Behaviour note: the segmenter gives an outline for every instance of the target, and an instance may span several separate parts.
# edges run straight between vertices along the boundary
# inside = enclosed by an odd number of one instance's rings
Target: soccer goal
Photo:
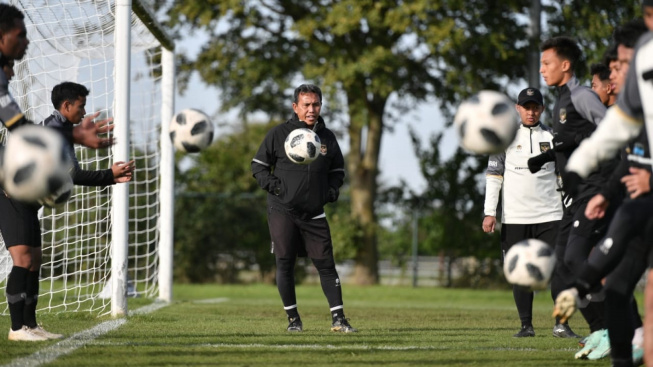
[[[135,160],[136,169],[132,183],[103,187],[76,187],[70,200],[56,209],[44,209],[40,213],[43,243],[43,260],[38,308],[40,312],[88,311],[100,315],[111,314],[118,317],[127,311],[126,297],[157,297],[167,301],[171,300],[174,168],[172,147],[168,135],[168,124],[174,111],[174,44],[154,19],[146,3],[136,0],[10,0],[23,11],[30,43],[26,57],[14,66],[16,74],[10,85],[10,91],[31,120],[40,122],[54,111],[49,96],[53,86],[64,81],[74,81],[90,88],[86,109],[88,113],[100,111],[102,118],[114,117],[116,143],[111,149],[96,150],[75,147],[82,168],[93,170],[110,168],[113,162]],[[4,295],[6,276],[13,265],[4,244],[0,244],[0,292]],[[0,309],[8,313],[6,299],[0,296]]]

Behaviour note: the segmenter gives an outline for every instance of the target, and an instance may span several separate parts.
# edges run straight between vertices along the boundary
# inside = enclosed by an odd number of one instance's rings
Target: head
[[[624,85],[629,66],[634,54],[634,49],[638,39],[642,35],[647,31],[647,29],[643,19],[639,18],[639,19],[632,20],[616,28],[613,34],[613,40],[617,47],[617,63],[616,67],[613,71],[614,75],[611,74],[611,78],[615,85],[616,91],[618,94]]]
[[[561,86],[567,83],[574,73],[575,66],[580,59],[582,55],[581,49],[575,41],[568,37],[561,36],[549,39],[543,42],[540,48],[541,52],[541,63],[540,72],[547,85],[552,86]]]
[[[643,19],[645,23],[647,28],[652,31],[653,31],[653,0],[643,0],[642,3],[642,9]]]
[[[15,61],[13,60],[7,60],[5,64],[2,68],[8,81],[12,81],[11,80],[15,74],[14,69]]]
[[[322,103],[322,93],[319,87],[311,84],[302,84],[294,90],[294,100],[292,106],[300,121],[304,121],[308,125],[314,125],[318,120],[320,114]]]
[[[591,88],[599,97],[601,101],[605,106],[609,106],[614,104],[616,95],[613,92],[613,88],[610,82],[610,69],[605,64],[601,63],[597,63],[590,66],[590,72],[592,76],[591,83]]]
[[[613,92],[615,95],[617,94],[616,89],[616,77],[618,70],[618,62],[617,45],[613,43],[606,49],[603,55],[602,62],[603,64],[607,65],[610,72],[609,77],[610,82],[612,85]]]
[[[90,92],[85,86],[71,82],[64,82],[55,86],[52,91],[51,98],[54,108],[58,111],[70,122],[74,124],[80,123],[86,113],[85,107],[86,105],[86,98]]]
[[[529,87],[519,92],[516,108],[517,112],[519,113],[522,124],[526,126],[534,126],[539,120],[544,109],[542,93],[536,88]]]
[[[29,42],[27,38],[27,33],[24,21],[24,15],[19,9],[11,5],[2,3],[0,6],[0,52],[5,60],[19,60],[25,55]]]

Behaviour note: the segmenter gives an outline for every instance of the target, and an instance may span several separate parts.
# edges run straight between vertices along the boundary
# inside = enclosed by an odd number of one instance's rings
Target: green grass
[[[610,365],[609,359],[595,362],[573,360],[573,354],[578,348],[576,340],[558,339],[551,336],[552,325],[550,295],[542,293],[536,295],[534,313],[535,338],[519,339],[511,338],[520,326],[510,291],[487,291],[455,289],[390,287],[344,287],[345,311],[352,325],[361,331],[355,334],[337,334],[329,331],[330,317],[326,301],[319,286],[297,286],[298,303],[305,329],[303,333],[291,334],[284,331],[287,323],[276,287],[263,285],[239,286],[196,285],[178,285],[174,288],[175,302],[153,313],[130,317],[127,323],[67,355],[58,358],[50,365],[71,366],[147,366],[208,365],[241,366],[378,366],[513,366]],[[70,335],[111,318],[98,318],[85,313],[61,313],[57,314],[39,314],[39,319],[48,330]],[[56,342],[21,343],[10,342],[3,338],[0,342],[0,364],[6,364],[17,358],[29,356]],[[589,331],[578,314],[571,321],[571,326],[577,333],[585,335]],[[130,310],[147,304],[147,299],[130,299]],[[228,297],[225,303],[199,303],[195,301]],[[0,319],[8,330],[9,317],[4,316]]]

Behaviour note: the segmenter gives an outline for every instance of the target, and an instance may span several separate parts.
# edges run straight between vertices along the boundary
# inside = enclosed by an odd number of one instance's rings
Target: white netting
[[[114,98],[114,0],[55,0],[13,1],[9,2],[23,10],[30,44],[26,56],[15,67],[16,75],[9,85],[12,94],[32,121],[40,122],[52,113],[53,107],[50,101],[50,92],[55,85],[64,81],[72,81],[85,85],[92,92],[87,98],[86,111],[102,111],[101,117],[112,117]],[[53,210],[47,209],[42,210],[43,261],[38,309],[53,311],[88,311],[104,314],[110,312],[110,292],[104,287],[110,283],[111,211],[111,199],[112,187],[87,187],[77,186],[71,199],[64,205]],[[132,13],[131,40],[130,120],[131,156],[136,162],[134,181],[130,183],[129,256],[130,295],[154,296],[157,290],[159,195],[159,139],[162,96],[159,82],[161,53],[160,44],[136,15]],[[111,149],[95,150],[76,147],[76,152],[82,168],[93,170],[110,168],[113,162]],[[0,249],[0,293],[4,294],[5,278],[13,265],[3,244]],[[5,298],[0,296],[0,310],[8,312]],[[116,125],[127,121],[114,121]]]

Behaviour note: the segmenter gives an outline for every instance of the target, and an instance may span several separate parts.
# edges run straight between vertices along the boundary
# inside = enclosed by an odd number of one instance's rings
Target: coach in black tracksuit
[[[335,266],[330,230],[323,207],[327,203],[336,201],[345,176],[344,159],[335,136],[325,125],[324,120],[319,116],[322,103],[322,92],[316,85],[300,85],[294,92],[293,109],[295,113],[291,119],[271,129],[267,134],[251,164],[252,173],[261,187],[268,192],[267,200],[268,208],[268,224],[277,266],[276,280],[278,288],[289,322],[288,331],[299,332],[304,329],[298,312],[295,291],[294,268],[297,256],[309,256],[319,273],[322,288],[328,301],[333,321],[331,330],[341,332],[354,332],[358,330],[350,326],[344,315],[341,285]],[[321,143],[320,153],[315,161],[306,165],[295,164],[285,155],[284,142],[289,133],[297,128],[309,128],[319,136]]]

